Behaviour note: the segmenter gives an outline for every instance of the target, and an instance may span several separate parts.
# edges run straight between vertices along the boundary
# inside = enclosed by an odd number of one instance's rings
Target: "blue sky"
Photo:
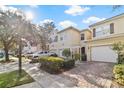
[[[111,17],[119,14],[124,13],[124,7],[122,7],[114,11],[113,12],[112,6],[106,6],[108,5],[104,6],[100,5],[92,6],[94,5],[90,6],[74,6],[58,5],[41,5],[37,6],[23,5],[15,5],[11,6],[22,10],[27,13],[28,12],[30,12],[33,16],[32,20],[34,24],[35,23],[38,23],[48,21],[54,21],[56,26],[60,30],[67,27],[68,26],[72,25],[73,26],[81,30],[81,29],[85,29],[86,28],[91,24]]]

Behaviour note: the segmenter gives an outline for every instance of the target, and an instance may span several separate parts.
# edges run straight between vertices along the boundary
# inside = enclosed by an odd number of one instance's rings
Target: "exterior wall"
[[[58,52],[60,56],[62,56],[62,52],[65,48],[69,48],[71,52],[72,51],[74,53],[79,53],[80,43],[80,32],[76,31],[73,29],[68,29],[68,30],[61,32],[58,33],[58,40],[59,38],[58,43],[58,47],[57,45],[58,49]],[[61,37],[63,37],[63,40],[60,40]]]
[[[124,15],[122,16],[117,18],[106,22],[101,24],[100,24],[90,27],[90,28],[92,32],[94,28],[98,28],[108,26],[112,23],[114,23],[114,34],[119,34],[124,33]],[[114,35],[112,34],[108,35],[106,36],[109,36]],[[94,39],[94,38],[93,37],[93,39]]]
[[[87,41],[91,40],[92,36],[91,32],[88,30],[86,31],[83,32],[83,30],[80,34],[80,35],[83,34],[84,34],[85,39],[83,40],[80,39],[80,45],[83,46],[87,45]]]
[[[72,30],[74,29],[69,29],[69,30],[61,32],[58,33],[58,39],[59,37],[58,46],[60,48],[66,48],[74,46],[79,46],[80,44],[80,32],[76,31]],[[63,37],[63,40],[60,40],[61,37]]]
[[[90,26],[90,29],[92,33],[92,40],[89,40],[87,43],[88,50],[87,53],[88,61],[91,61],[91,51],[92,47],[97,46],[101,46],[110,45],[110,47],[113,43],[120,42],[118,41],[124,42],[124,25],[123,27],[124,23],[124,15],[120,15],[122,16],[116,16],[115,18],[109,19],[105,21],[99,23],[99,22],[94,25]],[[93,29],[96,28],[94,29],[101,28],[102,28],[106,26],[110,26],[111,23],[114,23],[114,33],[112,34],[108,34],[104,36],[97,37],[93,37]],[[109,29],[110,31],[110,28]]]
[[[58,54],[60,56],[62,56],[62,52],[65,48],[69,48],[72,52],[79,52],[80,50],[79,51],[80,45],[80,32],[75,30],[76,29],[70,28],[68,29],[67,29],[64,31],[52,34],[50,34],[52,35],[50,36],[53,40],[55,36],[58,36],[58,41],[57,42],[53,42],[49,44],[49,50],[54,52]],[[63,39],[64,40],[61,40],[61,36]]]
[[[80,39],[80,47],[85,47],[85,54],[86,54],[88,60],[89,59],[89,54],[88,54],[88,41],[91,40],[92,37],[92,33],[88,30],[83,31],[80,33],[80,36],[81,34],[84,34],[85,39],[83,40]],[[83,54],[80,52],[80,54]],[[80,49],[82,49],[80,48]],[[81,51],[81,50],[80,50]]]

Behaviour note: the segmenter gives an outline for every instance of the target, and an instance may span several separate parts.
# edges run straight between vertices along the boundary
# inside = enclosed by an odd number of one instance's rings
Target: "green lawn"
[[[20,85],[23,85],[24,84],[33,82],[34,80],[30,75],[23,70],[22,69],[22,73],[21,77],[18,77],[18,70],[16,70],[14,71],[0,74],[0,88],[8,88]]]

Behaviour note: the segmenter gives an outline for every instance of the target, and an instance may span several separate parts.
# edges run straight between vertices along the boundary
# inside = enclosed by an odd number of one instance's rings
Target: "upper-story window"
[[[60,37],[61,42],[63,39],[63,37]]]
[[[52,43],[52,38],[50,38],[49,41],[49,43]]]
[[[81,40],[84,40],[85,39],[84,34],[81,34]]]
[[[96,35],[96,29],[94,27],[93,32],[93,37],[97,36]]]
[[[56,36],[54,40],[54,42],[57,42],[58,40],[58,36]]]
[[[105,36],[110,35],[110,25],[104,25],[93,29],[93,37],[101,37]],[[112,30],[113,30],[113,29],[112,28]]]
[[[113,34],[114,32],[114,23],[111,23],[110,26],[110,34]]]

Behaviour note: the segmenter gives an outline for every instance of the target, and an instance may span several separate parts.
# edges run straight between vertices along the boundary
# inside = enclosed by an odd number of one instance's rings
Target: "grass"
[[[22,85],[24,84],[33,82],[34,80],[30,75],[23,70],[22,71],[21,77],[18,76],[18,70],[14,70],[16,71],[8,72],[0,74],[0,88],[8,88],[17,86]]]

